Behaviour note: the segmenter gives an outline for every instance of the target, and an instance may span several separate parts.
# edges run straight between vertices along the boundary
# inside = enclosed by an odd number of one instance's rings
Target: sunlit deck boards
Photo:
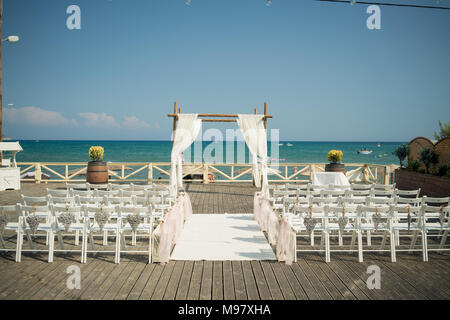
[[[365,263],[358,263],[356,255],[341,253],[332,254],[330,263],[325,263],[323,255],[308,253],[299,255],[298,262],[289,267],[283,263],[263,261],[170,261],[167,265],[147,264],[145,256],[124,256],[118,266],[114,264],[112,255],[98,254],[94,257],[89,254],[87,264],[81,265],[77,254],[65,257],[59,254],[51,264],[46,263],[46,255],[32,255],[25,253],[21,263],[15,263],[13,254],[0,256],[0,299],[222,299],[407,299],[450,299],[450,254],[429,253],[430,262],[423,263],[420,252],[412,255],[399,252],[396,263],[391,263],[388,254],[364,254]],[[215,213],[252,212],[254,188],[248,185],[222,184],[207,185],[193,184],[186,187],[192,200],[194,212]],[[368,290],[366,283],[368,266],[374,264],[381,268],[381,290]],[[69,290],[66,286],[68,275],[65,270],[71,265],[78,265],[81,270],[81,290]],[[23,192],[28,195],[44,195],[46,187],[53,188],[58,186],[23,184]],[[13,204],[19,200],[19,192],[9,191],[0,193],[0,203]]]

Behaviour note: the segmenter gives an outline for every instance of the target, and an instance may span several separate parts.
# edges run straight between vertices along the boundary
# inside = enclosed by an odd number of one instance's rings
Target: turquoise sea
[[[45,140],[38,141],[30,140],[19,141],[24,151],[17,154],[17,161],[22,162],[84,162],[89,161],[88,151],[91,145],[101,145],[105,148],[104,160],[114,162],[169,162],[172,143],[171,141],[71,141]],[[269,144],[268,149],[269,158],[274,158],[278,146],[278,158],[281,163],[285,162],[290,163],[296,162],[307,163],[327,163],[327,152],[332,149],[343,150],[343,163],[350,163],[397,164],[398,160],[392,153],[396,147],[407,142],[379,142],[379,148],[376,142],[309,142],[283,141],[278,144]],[[202,141],[201,146],[206,154],[219,155],[221,142]],[[223,152],[223,161],[216,162],[225,162],[227,155],[226,150],[234,149],[235,159],[238,147],[238,142],[223,142],[222,148]],[[372,154],[368,155],[357,154],[357,149],[373,150]],[[246,147],[246,161],[249,162],[248,151]],[[194,153],[193,146],[190,153]],[[207,156],[205,160],[209,162]]]

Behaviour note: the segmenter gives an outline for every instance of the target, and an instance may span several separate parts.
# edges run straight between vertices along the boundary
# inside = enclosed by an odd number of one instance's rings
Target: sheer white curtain
[[[262,184],[262,190],[264,195],[266,192],[268,183],[267,178],[267,142],[266,129],[264,128],[263,115],[243,115],[239,114],[238,117],[237,122],[240,129],[253,158],[253,177],[257,188],[261,187],[260,175],[259,173],[257,160],[258,156],[261,164],[261,171],[263,179]]]
[[[170,186],[171,192],[174,196],[177,192],[177,187],[182,188],[182,152],[186,150],[193,142],[196,138],[201,128],[202,121],[199,119],[197,114],[179,114],[177,123],[173,139],[173,144],[171,156]]]

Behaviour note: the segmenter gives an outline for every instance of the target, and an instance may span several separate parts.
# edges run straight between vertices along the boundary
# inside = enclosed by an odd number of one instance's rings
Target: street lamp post
[[[0,142],[3,141],[2,120],[2,63],[1,58],[2,50],[1,52],[2,47],[2,43],[3,41],[7,41],[13,43],[19,41],[19,37],[14,35],[13,35],[5,38],[6,39],[1,39],[0,44]],[[2,23],[3,7],[2,0],[0,0],[0,38],[1,36]]]

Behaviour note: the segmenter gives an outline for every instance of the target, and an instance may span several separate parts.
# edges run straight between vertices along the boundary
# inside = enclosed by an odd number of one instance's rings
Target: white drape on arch
[[[198,119],[198,114],[179,114],[173,140],[173,144],[171,156],[170,186],[170,188],[172,195],[177,195],[177,188],[183,188],[182,173],[182,153],[193,143],[200,131],[202,123],[201,119]]]
[[[264,115],[245,115],[239,114],[238,117],[237,122],[248,147],[252,155],[253,163],[253,176],[256,188],[262,187],[262,193],[266,194],[268,184],[267,175],[267,141],[266,130],[264,126]],[[261,164],[262,186],[258,167],[258,157]]]

